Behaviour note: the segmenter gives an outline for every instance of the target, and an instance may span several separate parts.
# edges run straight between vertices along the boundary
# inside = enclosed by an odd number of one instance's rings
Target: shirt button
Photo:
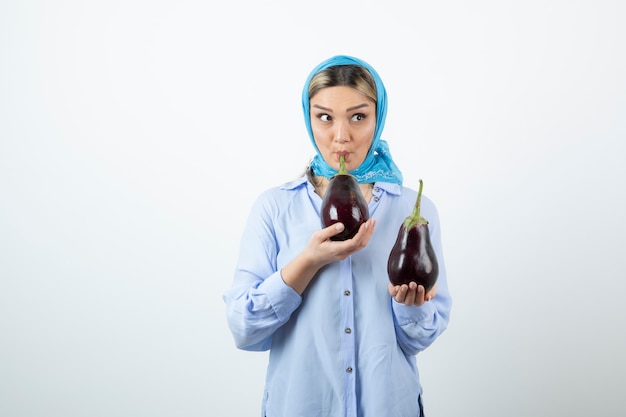
[[[377,202],[379,201],[379,197],[374,197],[374,201]]]
[[[351,333],[351,329],[350,328],[346,328],[345,331],[345,333],[350,334]]]
[[[351,367],[347,367],[346,370],[347,373],[351,373],[353,370],[353,368]]]
[[[350,291],[349,290],[345,290],[344,293],[345,296],[349,296],[350,295]]]
[[[373,192],[378,193],[380,190],[380,188],[376,187],[373,189]]]

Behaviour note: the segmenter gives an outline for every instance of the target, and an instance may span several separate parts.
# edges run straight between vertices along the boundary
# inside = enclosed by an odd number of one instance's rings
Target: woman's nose
[[[345,123],[341,122],[336,124],[336,128],[334,134],[334,140],[339,143],[344,143],[350,140],[350,135],[348,127]]]

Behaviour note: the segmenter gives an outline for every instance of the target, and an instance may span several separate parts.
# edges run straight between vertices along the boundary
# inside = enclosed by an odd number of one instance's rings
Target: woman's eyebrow
[[[329,108],[327,108],[323,106],[316,104],[314,104],[313,107],[321,110],[332,112],[333,111]]]
[[[369,107],[369,104],[367,103],[363,103],[349,108],[346,110],[349,112],[365,107]]]
[[[350,112],[361,108],[368,107],[369,107],[369,104],[367,103],[361,103],[363,104],[356,105],[348,108],[347,111]],[[312,107],[322,110],[330,112],[332,112],[332,109],[316,104],[315,103]]]

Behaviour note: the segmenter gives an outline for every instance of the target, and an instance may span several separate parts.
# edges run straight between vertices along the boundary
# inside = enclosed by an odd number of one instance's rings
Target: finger
[[[361,224],[357,233],[357,234],[350,239],[344,240],[345,241],[336,242],[336,250],[344,256],[347,256],[355,252],[364,248],[367,244],[372,235],[375,223],[374,219],[370,219],[362,224]]]
[[[418,297],[420,300],[424,300],[425,294],[425,290],[424,286],[420,285],[417,288]]]
[[[395,300],[400,303],[404,303],[405,301],[408,290],[408,286],[404,284],[400,286],[396,294]]]
[[[431,301],[436,295],[437,285],[435,284],[428,292],[426,295],[426,299],[427,301]]]
[[[367,243],[371,237],[373,233],[375,225],[375,219],[369,219],[360,225],[357,233],[350,240],[356,247],[360,248],[365,247]]]
[[[421,306],[426,301],[424,300],[425,292],[424,287],[421,285],[417,285],[416,283],[416,287],[414,291],[414,304],[418,306]]]
[[[322,235],[324,238],[324,240],[327,240],[343,231],[345,227],[343,223],[339,222],[337,222],[321,230],[323,231]]]
[[[409,287],[404,302],[407,305],[414,305],[418,300],[418,295],[417,286],[414,282],[410,282],[412,283],[409,283]]]

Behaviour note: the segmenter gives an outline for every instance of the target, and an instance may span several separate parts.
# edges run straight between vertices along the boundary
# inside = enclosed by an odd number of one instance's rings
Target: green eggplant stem
[[[345,164],[345,157],[346,156],[342,155],[340,157],[340,168],[338,173],[339,175],[343,175],[347,174],[347,172]]]
[[[423,187],[423,182],[421,178],[419,181],[419,188],[417,197],[412,214],[405,219],[404,224],[406,230],[415,227],[422,225],[427,225],[428,221],[422,217],[421,217],[420,213],[421,203],[421,199]]]

